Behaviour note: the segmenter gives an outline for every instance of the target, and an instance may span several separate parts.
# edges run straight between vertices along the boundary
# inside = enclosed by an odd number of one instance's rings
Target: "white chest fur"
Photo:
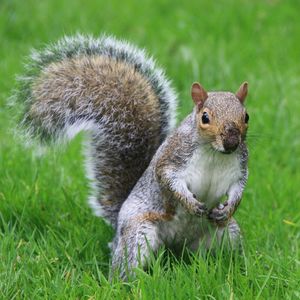
[[[200,149],[197,149],[194,153],[189,162],[187,167],[182,173],[182,178],[186,183],[191,192],[195,194],[200,201],[206,203],[208,207],[214,207],[220,200],[228,191],[231,185],[238,181],[241,177],[241,169],[238,155],[236,153],[230,154],[223,154]]]

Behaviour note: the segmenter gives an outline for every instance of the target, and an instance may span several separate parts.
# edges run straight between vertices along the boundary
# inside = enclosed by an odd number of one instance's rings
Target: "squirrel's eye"
[[[245,115],[245,123],[247,124],[249,120],[249,116],[247,112]]]
[[[202,123],[204,124],[208,124],[210,122],[209,117],[207,113],[208,112],[204,112],[202,116]]]

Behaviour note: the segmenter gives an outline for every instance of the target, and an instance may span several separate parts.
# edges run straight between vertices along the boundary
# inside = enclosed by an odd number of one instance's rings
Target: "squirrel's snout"
[[[230,138],[223,140],[223,146],[226,154],[227,153],[231,153],[236,150],[239,145],[240,141],[240,139],[239,138],[235,136],[231,136]]]
[[[224,153],[231,153],[236,150],[240,143],[241,139],[241,135],[240,130],[236,127],[231,125],[231,126],[228,125],[224,127],[224,134],[222,134],[222,139],[224,150],[225,150]]]

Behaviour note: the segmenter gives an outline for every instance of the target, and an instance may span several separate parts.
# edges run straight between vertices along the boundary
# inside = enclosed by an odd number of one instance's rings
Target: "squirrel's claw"
[[[208,215],[208,218],[214,221],[218,222],[222,222],[227,221],[230,217],[230,210],[228,204],[224,205],[220,205],[217,207],[211,210]]]
[[[207,214],[207,208],[205,204],[200,202],[198,202],[196,207],[195,208],[195,215],[199,216],[203,216],[203,215]]]

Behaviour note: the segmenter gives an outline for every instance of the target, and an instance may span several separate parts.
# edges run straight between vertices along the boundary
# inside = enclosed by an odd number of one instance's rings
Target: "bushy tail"
[[[96,214],[102,216],[115,227],[119,210],[131,190],[146,168],[158,147],[175,124],[175,114],[176,98],[172,88],[161,70],[156,68],[153,60],[145,56],[144,52],[133,47],[126,42],[118,41],[110,37],[95,38],[78,35],[74,37],[67,37],[41,51],[33,51],[26,68],[26,74],[20,78],[20,84],[15,96],[24,107],[21,124],[25,126],[32,137],[38,137],[42,142],[53,141],[59,143],[64,139],[70,139],[81,130],[85,130],[89,132],[87,151],[87,168],[93,191],[89,201]]]

